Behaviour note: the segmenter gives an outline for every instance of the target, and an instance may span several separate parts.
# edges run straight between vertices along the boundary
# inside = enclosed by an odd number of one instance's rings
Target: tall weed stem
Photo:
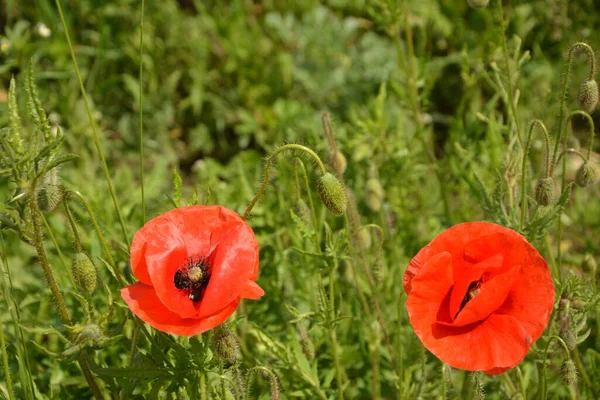
[[[118,218],[125,243],[129,246],[130,241],[126,229],[125,224],[116,195],[110,175],[98,133],[97,127],[92,114],[90,105],[80,72],[66,22],[63,13],[60,0],[55,0],[60,19],[63,27],[78,81],[86,110],[92,131],[94,143],[101,161],[101,165],[107,182],[110,194],[113,201]]]
[[[540,386],[539,390],[537,391],[541,393],[540,399],[547,399],[547,361],[549,348],[552,340],[558,341],[563,348],[569,360],[570,360],[570,353],[568,347],[561,337],[557,336],[551,336],[548,340],[545,348],[542,365],[542,375],[539,380],[539,384]]]
[[[523,157],[521,179],[521,204],[520,227],[521,231],[523,228],[527,211],[527,203],[526,176],[528,156],[529,154],[532,136],[535,127],[539,126],[543,133],[545,144],[545,164],[544,177],[547,178],[550,176],[551,165],[550,152],[550,140],[548,132],[544,124],[541,120],[533,120],[530,125],[524,152]]]

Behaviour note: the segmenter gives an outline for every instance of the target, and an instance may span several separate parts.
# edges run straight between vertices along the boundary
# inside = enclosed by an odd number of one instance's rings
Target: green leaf
[[[147,380],[152,380],[161,377],[165,377],[172,376],[172,373],[166,369],[154,367],[131,367],[125,368],[107,367],[96,369],[94,372],[101,376],[120,378],[128,378],[132,379],[137,378]]]
[[[174,168],[173,171],[173,179],[174,193],[173,198],[172,200],[175,206],[176,207],[180,207],[182,190],[181,191],[182,185],[182,179],[176,168]]]

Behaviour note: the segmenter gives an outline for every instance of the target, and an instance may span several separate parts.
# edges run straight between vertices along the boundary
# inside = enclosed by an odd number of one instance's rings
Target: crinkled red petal
[[[132,312],[142,320],[158,330],[176,335],[189,336],[195,335],[209,330],[223,323],[236,309],[239,303],[240,299],[236,299],[221,310],[216,313],[205,318],[183,318],[165,307],[157,296],[153,288],[142,283],[136,283],[120,290],[124,300],[128,305]]]

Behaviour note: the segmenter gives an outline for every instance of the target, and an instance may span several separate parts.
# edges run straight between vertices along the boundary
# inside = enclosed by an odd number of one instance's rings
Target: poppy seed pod
[[[63,198],[63,190],[60,185],[48,184],[43,184],[38,190],[36,194],[36,201],[38,206],[41,211],[46,212],[50,212],[54,210],[61,202]]]
[[[548,177],[539,180],[536,185],[535,190],[535,199],[538,204],[543,206],[547,206],[553,203],[555,198],[555,185],[552,177]]]
[[[468,5],[473,8],[476,9],[481,9],[487,7],[489,3],[489,0],[467,0]]]
[[[577,381],[578,372],[574,362],[569,359],[562,363],[561,370],[561,378],[565,384],[570,386],[574,385]]]
[[[578,186],[582,187],[586,187],[594,183],[598,178],[598,173],[595,167],[588,161],[585,161],[579,168],[576,173],[576,177],[575,182]]]
[[[588,113],[593,112],[597,106],[599,98],[599,90],[597,81],[592,79],[592,80],[587,79],[580,85],[577,96],[579,105],[582,110]]]
[[[97,282],[97,275],[96,268],[89,256],[82,252],[78,252],[73,256],[72,263],[72,272],[76,285],[85,292],[89,294],[93,293],[96,288]]]
[[[381,184],[378,179],[374,178],[367,179],[366,187],[367,193],[366,200],[368,207],[372,210],[376,212],[380,210],[383,202],[384,196],[384,191]]]
[[[217,356],[223,361],[227,363],[234,363],[240,356],[239,344],[235,334],[224,325],[218,325],[213,331],[212,340],[211,338],[212,349]]]
[[[340,181],[332,174],[328,172],[321,176],[317,182],[317,192],[324,205],[335,215],[341,215],[345,213],[347,205],[347,197],[344,189]]]

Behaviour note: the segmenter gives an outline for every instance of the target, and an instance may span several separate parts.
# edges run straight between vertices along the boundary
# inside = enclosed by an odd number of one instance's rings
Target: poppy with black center
[[[174,209],[155,218],[147,223],[135,234],[131,248],[131,263],[132,269],[139,282],[122,289],[121,295],[130,308],[138,317],[158,330],[179,335],[194,335],[211,329],[225,321],[236,309],[242,298],[257,299],[265,293],[255,282],[258,276],[258,244],[251,228],[237,213],[220,206],[202,206],[198,205]]]
[[[488,222],[470,222],[457,225],[445,231],[426,246],[412,259],[404,275],[404,289],[408,295],[406,304],[411,324],[425,347],[444,362],[456,368],[498,374],[516,366],[525,357],[532,345],[542,334],[548,323],[554,302],[555,290],[547,264],[535,248],[522,236],[513,230]]]

